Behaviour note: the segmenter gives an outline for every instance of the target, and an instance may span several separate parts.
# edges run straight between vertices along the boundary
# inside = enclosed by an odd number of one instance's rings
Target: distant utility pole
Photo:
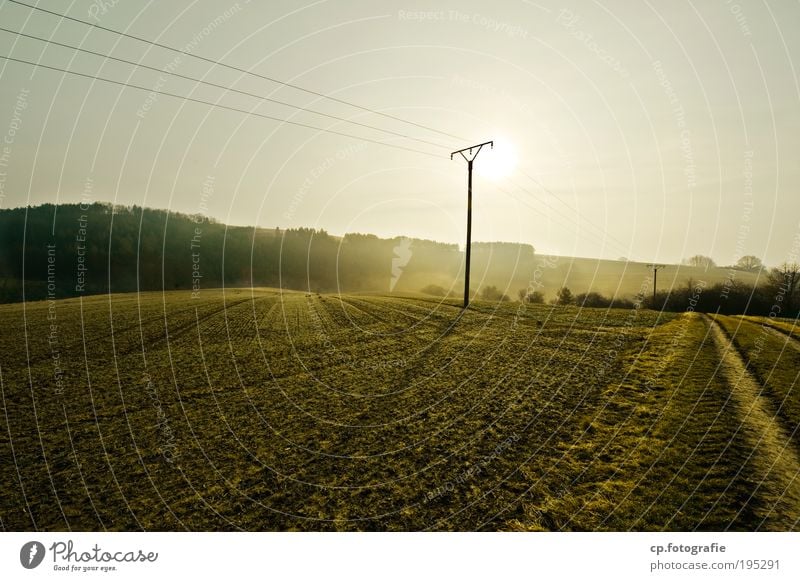
[[[656,293],[657,271],[662,268],[666,267],[666,265],[660,264],[648,264],[647,267],[652,269],[654,277],[653,288],[653,304],[655,307]]]
[[[493,149],[493,141],[488,141],[483,143],[459,150],[451,153],[451,161],[455,154],[459,154],[468,162],[468,190],[467,213],[466,255],[465,278],[464,295],[463,308],[466,309],[469,304],[470,267],[471,253],[471,232],[472,210],[472,177],[473,163],[483,146],[488,145]]]

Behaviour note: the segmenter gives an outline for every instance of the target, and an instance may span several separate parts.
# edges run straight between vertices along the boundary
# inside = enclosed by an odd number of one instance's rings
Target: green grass
[[[788,433],[793,435],[794,442],[800,442],[800,341],[778,332],[770,332],[770,325],[777,326],[777,324],[763,319],[717,316],[717,320],[733,340],[763,387],[765,396],[770,399],[775,415],[779,417]]]
[[[640,352],[630,352],[625,361],[625,378],[619,383],[609,385],[602,396],[603,405],[586,417],[587,427],[582,438],[559,451],[556,470],[563,474],[562,492],[525,505],[526,518],[517,523],[519,529],[638,530],[749,530],[763,525],[758,513],[759,498],[751,498],[753,473],[759,469],[748,458],[753,448],[740,419],[741,412],[717,369],[719,359],[713,342],[707,337],[707,327],[698,315],[686,315],[654,330]],[[793,526],[789,517],[776,527]]]
[[[188,292],[149,293],[0,306],[2,393],[0,452],[5,470],[0,495],[2,527],[13,530],[517,530],[792,529],[792,514],[769,512],[772,476],[752,455],[763,450],[727,379],[718,372],[719,348],[706,336],[707,324],[700,316],[476,301],[463,316],[456,302],[415,296],[321,295],[260,289],[205,291],[194,301]],[[62,392],[56,387],[48,313],[55,318]]]
[[[800,339],[800,323],[794,319],[761,317],[755,316],[738,316],[735,318],[738,318],[755,323],[759,325],[765,324],[774,328],[779,331],[796,339]]]

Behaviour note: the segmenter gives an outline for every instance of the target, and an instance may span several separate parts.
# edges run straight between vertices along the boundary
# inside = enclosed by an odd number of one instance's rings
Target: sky
[[[482,149],[473,163],[473,240],[530,243],[539,253],[674,263],[694,254],[708,255],[724,265],[750,253],[775,266],[800,254],[800,80],[800,3],[721,0],[709,2],[473,1],[410,2],[330,1],[219,2],[39,1],[39,7],[151,41],[146,43],[3,0],[0,13],[0,39],[0,55],[43,65],[0,60],[0,208],[96,200],[206,214],[228,224],[322,228],[330,233],[367,232],[383,237],[406,236],[464,244],[468,163],[451,151],[493,139],[496,149]],[[148,69],[73,50],[56,42],[152,67]],[[154,42],[185,51],[183,55],[155,46]],[[17,36],[16,31],[51,41]],[[80,72],[81,76],[43,67]]]

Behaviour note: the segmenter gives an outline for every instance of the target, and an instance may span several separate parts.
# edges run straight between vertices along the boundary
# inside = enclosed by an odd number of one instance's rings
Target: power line
[[[248,70],[160,43],[90,22],[15,0],[8,0],[9,2],[35,10],[47,13],[54,16],[79,23],[171,51],[201,60],[205,62],[259,78],[332,101],[396,121],[404,123],[462,141],[467,139],[428,126],[360,105],[307,88]]]
[[[177,94],[105,78],[97,76],[16,58],[8,56],[0,55],[0,58],[10,61],[20,63],[95,80],[102,81],[127,88],[131,88],[151,93],[158,94],[237,112],[245,114],[318,131],[337,135],[375,144],[393,148],[417,153],[440,159],[438,155],[418,149],[376,140],[330,129],[323,128],[299,122],[250,111]]]
[[[559,201],[563,205],[572,211],[577,212],[577,208],[574,208],[553,192],[547,189],[538,179],[533,177],[520,167],[519,169],[520,173],[540,188],[551,195]]]
[[[463,141],[467,140],[462,137],[386,113],[271,77],[154,41],[40,7],[27,4],[18,0],[7,0],[12,3],[131,39],[197,59],[212,64],[265,80],[380,116]],[[444,145],[366,124],[266,97],[212,83],[176,73],[167,73],[178,77],[216,87],[304,111],[433,146],[446,149]],[[432,156],[429,152],[388,143],[261,114],[160,91],[151,91],[157,93],[286,123],[339,135],[372,143]],[[569,210],[578,214],[579,218],[600,232],[603,241],[612,240],[627,253],[631,248],[614,237],[589,219],[580,217],[579,212],[529,174],[520,169],[521,173],[543,190],[551,195]],[[103,54],[14,31],[0,29],[10,33],[15,33],[20,35],[125,63],[161,72],[167,72],[156,68]],[[141,87],[43,65],[38,66],[148,91],[152,90]],[[523,192],[534,198],[533,194],[523,187],[515,183]],[[580,228],[582,226],[563,214],[558,213]],[[37,66],[35,63],[4,57],[8,60],[14,60]],[[557,210],[545,202],[545,205],[553,211]]]
[[[102,30],[207,62],[288,87],[390,119],[463,141],[465,138],[421,124],[363,106],[294,84],[282,81],[273,77],[263,75],[232,65],[130,34],[90,22],[15,0],[7,0],[12,3]],[[448,150],[447,146],[358,122],[254,94],[226,87],[220,87],[231,91],[338,120]],[[579,215],[578,211],[526,172],[520,168],[521,173],[544,191],[552,196],[569,210]],[[581,217],[582,220],[599,231],[605,237],[614,241],[628,252],[627,245],[606,232],[605,229],[586,218]],[[158,70],[152,67],[97,53],[76,47],[54,42],[53,43],[133,65]],[[221,86],[214,83],[203,81],[175,73],[169,73],[176,76],[217,87]],[[33,38],[37,38],[23,33],[16,33]],[[516,184],[527,193],[531,195],[527,190]],[[49,42],[45,39],[37,39]]]
[[[498,191],[515,201],[524,205],[546,218],[552,219],[552,217],[543,212],[540,208],[533,205],[524,198],[519,197],[499,186],[494,186]],[[584,231],[582,235],[587,236],[600,243],[614,247],[614,244],[601,235],[591,231]],[[558,216],[564,218],[579,229],[581,229],[581,225],[570,218],[570,217],[560,213],[557,213]],[[551,210],[556,211],[553,207],[545,203],[544,205]],[[618,246],[615,250],[621,250],[623,246]]]
[[[533,195],[530,191],[512,180],[512,184],[516,185],[520,190],[555,213],[557,215],[563,218],[579,229],[583,228],[585,235],[591,236],[602,243],[612,246],[616,246],[616,250],[629,253],[630,247],[619,241],[599,227],[587,221],[587,223],[594,226],[597,232],[587,230],[581,223],[575,220],[570,216],[563,213],[551,205],[545,200],[540,200]],[[523,201],[510,193],[499,188],[498,189],[503,193],[519,201]],[[542,213],[543,217],[546,214]]]
[[[0,27],[1,31],[59,46],[111,60],[169,75],[232,92],[281,105],[302,111],[326,117],[403,138],[444,149],[451,149],[441,144],[385,129],[312,109],[296,105],[268,97],[211,82],[174,72],[169,72],[159,68],[79,47]]]
[[[15,58],[0,55],[3,59],[59,72],[66,73],[94,80],[98,80],[128,88],[155,93],[219,108],[280,122],[376,144],[439,158],[438,156],[429,152],[379,141],[342,132],[310,125],[216,103],[132,84],[97,76]],[[545,201],[541,201],[544,205],[580,229],[581,225],[570,217],[560,212]],[[529,204],[503,189],[498,187],[499,191],[547,217],[541,210]],[[603,238],[592,232],[587,233],[600,242],[607,243],[606,233],[601,231]],[[515,182],[511,182],[531,197],[536,198],[532,193]],[[619,249],[624,249],[627,253],[629,249],[618,242]],[[100,56],[106,56],[89,50],[85,51]],[[196,80],[189,77],[177,75],[190,80]],[[217,87],[225,88],[212,83],[207,83]],[[53,43],[64,47],[61,43]],[[379,130],[381,129],[366,126],[373,129]],[[146,68],[153,68],[142,64]],[[0,30],[9,31],[0,27]]]
[[[421,150],[380,141],[368,138],[306,124],[229,106],[159,90],[88,74],[7,56],[0,55],[2,59],[58,72],[70,74],[94,80],[98,80],[126,88],[131,88],[150,93],[154,93],[209,106],[263,118],[305,128],[393,148],[421,154],[439,159],[438,155]],[[543,216],[548,217],[542,211],[498,186],[497,189],[502,193],[522,203]],[[581,225],[569,216],[565,215],[554,208],[543,200],[544,205],[580,229]],[[600,242],[606,243],[609,241],[592,232],[587,233]],[[533,194],[519,184],[514,183],[519,188],[533,198]],[[620,248],[629,249],[623,245],[618,243]],[[610,236],[602,232],[602,236]]]
[[[616,242],[627,253],[630,249],[626,244],[607,232],[602,226],[600,226],[589,219],[580,215],[580,212],[565,202],[562,198],[546,187],[537,179],[531,176],[526,172],[520,168],[519,172],[526,177],[546,193],[550,194],[553,197],[572,212],[575,212],[578,216],[579,220],[583,220],[588,224],[592,226],[604,236]],[[528,191],[517,184],[515,184],[526,192]]]
[[[606,229],[598,224],[583,216],[574,208],[566,206],[577,215],[578,221],[573,220],[562,213],[545,201],[541,201],[550,209],[569,220],[578,227],[583,227],[590,226],[594,228],[596,235],[600,236],[603,242],[611,241],[616,245],[617,249],[622,251],[628,255],[632,249],[629,245],[621,241],[606,231]],[[515,184],[523,191],[533,198],[535,196],[528,190],[518,184]],[[553,193],[542,186],[546,193]],[[590,229],[589,233],[592,233]]]

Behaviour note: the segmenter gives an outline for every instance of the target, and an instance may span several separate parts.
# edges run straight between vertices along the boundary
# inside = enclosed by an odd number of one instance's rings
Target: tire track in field
[[[352,425],[353,415],[348,415],[347,419],[333,419],[315,415],[306,406],[290,397],[292,385],[284,383],[303,375],[305,381],[313,383],[330,392],[329,397],[348,396],[360,401],[397,395],[392,391],[384,393],[376,392],[363,393],[354,389],[355,383],[344,391],[338,387],[337,378],[340,374],[345,377],[354,373],[360,378],[369,378],[370,371],[374,371],[379,375],[390,372],[395,367],[395,363],[383,364],[384,354],[390,353],[399,358],[403,363],[416,354],[416,337],[401,341],[397,345],[385,343],[389,339],[377,337],[365,342],[357,328],[353,329],[330,302],[314,297],[303,302],[295,301],[291,308],[307,309],[316,313],[311,319],[313,325],[318,325],[317,331],[330,341],[324,355],[313,345],[307,342],[299,345],[290,338],[287,342],[292,354],[291,358],[296,367],[276,370],[269,365],[270,352],[262,343],[260,351],[269,370],[270,382],[294,408],[303,414],[322,422],[338,425],[344,428],[362,428],[375,426]],[[368,319],[368,324],[386,329],[386,324],[366,312],[347,305]],[[371,383],[359,380],[358,385]],[[341,318],[335,321],[334,314]]]
[[[794,339],[800,339],[800,318],[796,319],[782,319],[763,316],[735,315],[731,317],[762,326],[772,328],[784,335],[790,336]],[[784,325],[791,325],[790,329]]]
[[[393,364],[389,368],[398,370],[396,377],[391,379],[393,388],[382,393],[373,393],[373,397],[384,397],[403,396],[404,391],[412,387],[409,382],[405,381],[409,369],[413,369],[419,365],[421,360],[427,359],[426,353],[444,339],[452,330],[458,320],[440,321],[436,319],[427,320],[416,318],[413,314],[393,309],[382,302],[363,301],[364,306],[359,306],[340,296],[341,305],[325,300],[321,301],[322,310],[327,314],[323,323],[330,326],[326,329],[329,336],[339,339],[345,344],[338,350],[343,354],[355,360],[353,350],[359,355],[364,351],[371,353],[370,357],[383,361],[390,353],[393,357]],[[422,324],[423,328],[412,332],[405,326],[400,326],[400,332],[395,331],[398,322],[392,320],[391,315],[383,316],[388,310],[401,313]],[[345,363],[366,373],[372,368],[377,368],[381,366],[356,366]],[[352,314],[344,313],[345,323],[340,309],[350,309]],[[352,317],[353,313],[360,315],[363,320],[355,321]],[[343,325],[349,325],[353,327],[343,330]],[[362,339],[361,334],[372,335]],[[376,328],[383,332],[373,332]],[[375,310],[381,313],[376,315]]]
[[[768,320],[761,321],[761,327],[773,336],[779,339],[792,348],[800,353],[800,341],[789,331],[776,325],[771,324]],[[747,322],[755,323],[755,321],[744,321]]]
[[[316,518],[311,513],[307,514],[305,505],[311,495],[319,494],[320,489],[351,489],[351,485],[325,484],[326,478],[334,474],[343,460],[353,461],[348,454],[326,452],[321,448],[315,451],[291,440],[291,433],[282,433],[284,428],[278,428],[268,422],[269,427],[289,444],[307,453],[304,458],[299,458],[290,469],[280,475],[279,480],[282,484],[271,492],[267,501],[267,505],[290,507],[286,509],[295,518]],[[360,420],[368,416],[373,410],[370,406],[347,417],[347,423],[335,422],[340,427],[325,436],[325,449],[337,451],[353,437],[353,433],[366,429],[373,429],[378,426],[363,425]],[[332,311],[337,306],[313,296],[307,304],[295,304],[292,308],[302,308],[306,306],[317,310],[318,322],[330,336],[336,336],[342,322],[334,319]],[[385,330],[396,328],[396,325],[343,300],[342,308],[352,308],[368,321],[367,325],[374,325]],[[348,367],[352,364],[347,361],[325,366],[327,371]],[[273,381],[289,378],[299,374],[313,372],[308,369],[302,372],[294,373],[282,377],[272,374]],[[301,407],[297,409],[312,418],[316,417]],[[275,470],[272,465],[261,464],[270,470]],[[329,467],[320,471],[321,465]],[[295,350],[295,355],[299,357],[300,353]],[[328,518],[333,522],[333,516]]]
[[[340,296],[339,301],[343,304],[347,305],[370,317],[381,324],[391,329],[396,332],[402,332],[406,327],[397,321],[391,321],[386,317],[380,316],[374,312],[377,306],[379,311],[383,311],[379,306],[368,301],[359,299],[349,296],[348,297]],[[419,321],[406,313],[400,313],[404,316],[411,318],[416,322]]]
[[[164,319],[164,311],[162,310],[154,315],[145,317],[135,323],[121,326],[117,328],[113,328],[113,311],[112,309],[108,323],[108,330],[101,333],[93,333],[91,337],[85,338],[78,337],[74,341],[68,342],[64,341],[61,351],[69,353],[76,351],[83,351],[84,345],[87,347],[106,341],[113,335],[122,335],[129,332],[138,330],[139,328]],[[48,352],[30,357],[27,361],[28,366],[32,366],[51,359],[52,355],[48,350]],[[181,308],[171,312],[172,316],[191,312],[192,306]]]
[[[265,313],[260,313],[256,312],[254,316],[255,328],[255,337],[252,339],[261,346],[261,341],[269,338],[273,338],[275,334],[284,333],[285,329],[276,323],[283,322],[278,320],[278,311],[281,304],[281,300],[276,300]]]
[[[375,455],[363,452],[363,448],[370,440],[363,440],[364,430],[387,429],[396,424],[404,424],[409,418],[398,418],[394,416],[395,405],[388,403],[382,406],[368,406],[348,416],[346,424],[339,424],[341,429],[331,433],[327,440],[327,448],[338,452],[315,453],[295,467],[288,479],[298,485],[292,490],[285,488],[272,499],[286,499],[288,504],[295,506],[303,505],[288,499],[306,496],[309,485],[312,489],[327,488],[350,490],[360,490],[366,488],[379,488],[390,484],[393,480],[367,485],[356,485],[345,483],[333,486],[320,484],[320,464],[329,465],[328,470],[322,470],[321,474],[332,474],[339,469],[342,462],[369,462],[369,470],[380,473],[381,463],[375,460],[375,456],[384,456],[386,452]],[[373,324],[391,328],[397,325],[389,319],[372,313],[343,299],[344,304],[355,309],[370,318]],[[436,325],[436,321],[425,323],[433,328],[440,342],[442,338],[450,334],[456,322],[452,321],[447,322],[447,330]],[[370,310],[378,309],[384,314],[388,310],[399,313],[403,312],[384,305],[364,301]],[[323,309],[335,308],[333,304],[323,305]],[[339,451],[353,448],[355,452],[345,453]],[[399,392],[395,391],[388,396],[395,396]],[[408,371],[401,374],[404,379],[407,375]],[[414,349],[414,345],[409,345],[409,349]]]
[[[781,361],[776,361],[768,371],[758,368],[756,361],[761,355],[751,353],[742,337],[750,330],[758,329],[762,336],[774,339],[783,344],[780,353],[788,353],[786,347],[800,351],[800,342],[795,345],[788,342],[787,337],[779,333],[771,333],[772,329],[765,325],[760,325],[755,321],[739,317],[735,318],[719,315],[714,318],[719,324],[723,333],[742,358],[757,383],[762,386],[761,396],[772,403],[771,409],[782,423],[786,432],[790,433],[792,441],[800,445],[800,441],[795,442],[795,438],[800,435],[797,431],[800,427],[796,419],[791,414],[788,401],[788,397],[795,383],[789,386],[789,393],[782,394],[776,383],[781,380],[775,373]],[[726,320],[736,319],[737,323],[736,329],[732,330],[726,326]],[[755,345],[754,350],[763,350],[763,346]],[[800,446],[795,450],[800,454]]]
[[[344,345],[338,349],[343,352],[354,350],[362,351],[372,349],[377,350],[382,358],[390,354],[407,359],[409,355],[413,358],[425,350],[424,346],[419,348],[418,343],[429,341],[425,333],[410,333],[403,327],[398,331],[396,325],[362,308],[344,300],[338,301],[324,300],[320,302],[322,311],[326,312],[327,332],[330,337],[343,341]]]
[[[453,328],[460,322],[463,312],[458,314],[455,318],[442,316],[436,319],[427,313],[420,313],[420,317],[407,311],[402,311],[377,302],[360,301],[351,297],[342,298],[343,304],[355,309],[391,329],[397,329],[397,331],[382,334],[388,336],[393,336],[403,335],[407,337],[416,336],[412,331],[417,326],[424,327],[417,330],[426,342],[434,344],[443,339],[452,332]],[[409,327],[393,322],[385,317],[375,314],[375,309],[382,313],[390,311],[411,319],[414,323]],[[430,349],[430,344],[416,351],[415,355],[421,354]],[[367,308],[355,304],[350,300],[370,306]],[[433,341],[429,340],[426,336],[432,330]]]
[[[460,312],[464,311],[462,305],[416,298],[406,297],[392,298],[394,297],[381,297],[386,301],[394,304],[408,307],[412,307],[425,313],[430,317],[449,318],[453,310]],[[471,312],[475,312],[474,308]]]
[[[390,301],[384,299],[371,301],[350,296],[346,297],[341,297],[342,301],[368,314],[381,321],[385,324],[399,330],[395,332],[408,332],[419,326],[438,329],[443,321],[449,321],[449,318],[443,316],[438,319],[434,319],[427,310],[421,314],[422,316],[412,313],[407,309],[403,310],[390,306]],[[393,316],[398,316],[394,320],[375,314],[376,310],[381,313],[389,313]],[[404,318],[410,321],[408,324],[404,324],[400,321]]]
[[[337,297],[338,307],[343,315],[352,326],[366,333],[370,332],[369,326],[373,326],[379,329],[387,329],[394,332],[394,327],[384,320],[369,312],[343,299],[343,297]],[[323,308],[327,310],[330,316],[334,318],[339,314],[331,310],[337,308],[337,305],[330,303],[332,302],[324,299],[321,303]],[[367,320],[356,320],[355,315]],[[347,312],[349,308],[351,312]],[[382,333],[374,333],[378,335]]]
[[[269,370],[269,382],[279,382],[302,376],[309,376],[309,379],[323,386],[328,387],[325,381],[317,377],[317,372],[323,371],[332,374],[338,370],[368,368],[374,366],[354,364],[359,360],[352,352],[364,349],[363,345],[353,341],[352,337],[340,335],[334,322],[326,322],[334,326],[321,327],[321,332],[331,340],[340,339],[345,342],[345,347],[337,347],[331,358],[325,359],[308,345],[298,345],[291,335],[291,329],[287,331],[275,306],[266,315],[272,318],[272,324],[278,324],[281,328],[264,328],[263,324],[259,329],[259,336],[254,339],[265,365]],[[273,370],[269,362],[270,358],[275,356],[267,342],[277,337],[284,339],[286,347],[291,353],[291,359],[298,367],[294,369]],[[375,351],[380,347],[374,341],[368,345],[373,349],[372,358],[382,359],[381,351]],[[412,351],[413,346],[409,340],[405,351],[394,350],[393,353],[402,354]],[[331,308],[323,304],[319,311],[321,324],[326,324],[323,320],[323,309]],[[385,325],[375,318],[370,324]],[[310,366],[309,361],[314,362]]]
[[[781,424],[770,399],[764,395],[764,388],[748,368],[746,362],[720,324],[709,316],[704,316],[707,322],[720,359],[719,371],[721,376],[731,388],[731,394],[739,410],[740,427],[753,449],[748,460],[753,466],[755,486],[745,506],[755,500],[757,504],[751,508],[761,520],[755,530],[764,528],[782,530],[786,528],[780,521],[796,522],[800,511],[800,459],[791,439]]]
[[[461,320],[466,311],[460,308],[454,318],[445,315],[434,318],[427,309],[419,305],[415,305],[406,300],[406,305],[422,311],[423,316],[419,318],[407,311],[394,308],[388,305],[390,301],[384,300],[373,302],[346,297],[352,300],[369,305],[373,309],[377,309],[383,312],[388,311],[402,315],[411,319],[415,322],[412,328],[417,325],[425,326],[434,331],[432,339],[423,347],[414,353],[413,362],[398,379],[400,387],[394,393],[402,393],[416,386],[424,384],[446,370],[447,365],[438,369],[434,373],[420,377],[420,370],[438,354],[449,345],[451,336],[458,325],[464,323],[486,326],[489,319],[482,313],[469,312],[470,315],[477,315],[476,319],[472,321]],[[346,303],[379,320],[386,321],[382,318],[348,301]]]
[[[223,303],[222,307],[216,308],[195,318],[191,318],[188,322],[176,325],[170,332],[168,320],[165,317],[163,332],[156,337],[149,340],[145,339],[147,342],[147,348],[153,350],[160,345],[177,339],[187,332],[197,327],[203,322],[214,316],[232,309],[243,303],[258,300],[262,298],[257,299],[252,297],[251,297],[228,303]],[[131,347],[120,351],[116,356],[123,357],[140,351],[142,347],[141,342]]]
[[[368,469],[376,475],[381,474],[383,463],[379,460],[372,460],[368,457],[361,458],[327,454],[320,456],[312,455],[292,468],[294,469],[282,477],[283,486],[269,493],[269,506],[292,506],[304,508],[307,503],[304,499],[308,499],[311,494],[318,494],[318,490],[327,488],[336,489],[341,488],[346,490],[379,487],[385,486],[394,480],[385,481],[386,475],[378,484],[365,486],[355,486],[345,481],[330,485],[324,484],[324,478],[321,482],[320,475],[328,476],[341,469],[341,460],[368,462]],[[349,435],[344,430],[334,433],[328,442],[335,449],[347,443],[352,435],[357,436],[353,443],[357,452],[363,450],[363,444],[355,433]],[[355,418],[364,418],[380,410],[380,407],[362,410]],[[342,321],[332,321],[321,315],[320,324],[342,325]],[[372,426],[351,426],[357,433]],[[307,519],[311,515],[302,510],[296,515]],[[377,321],[379,325],[384,325],[377,319],[364,312],[371,322]],[[328,304],[322,308],[333,309],[336,305]],[[393,475],[395,479],[401,479],[408,476]],[[335,334],[335,328],[329,328],[328,331]],[[329,466],[322,470],[320,466]],[[386,426],[383,421],[380,426]],[[375,517],[365,517],[369,520]]]

